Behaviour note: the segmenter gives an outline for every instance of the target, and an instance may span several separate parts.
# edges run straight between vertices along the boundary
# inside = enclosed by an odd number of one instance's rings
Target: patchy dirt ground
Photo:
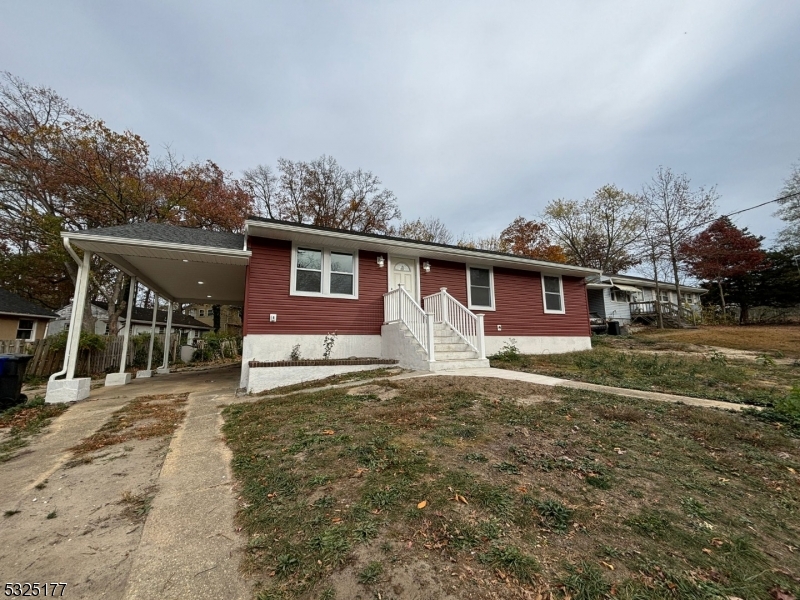
[[[670,342],[708,347],[719,351],[742,350],[757,356],[766,353],[777,359],[785,357],[795,359],[800,358],[800,326],[794,325],[782,326],[710,326],[693,329],[671,330],[648,330],[635,334],[634,339],[649,340],[653,342]]]
[[[68,449],[69,460],[38,480],[12,504],[3,505],[3,544],[0,553],[0,572],[14,575],[15,581],[68,582],[67,597],[82,598],[120,598],[126,585],[131,555],[138,545],[144,521],[157,488],[158,477],[172,434],[181,421],[187,394],[136,397],[119,408],[99,430]]]
[[[0,465],[0,574],[9,582],[67,582],[65,597],[93,599],[100,598],[118,599],[131,597],[130,580],[145,541],[149,517],[154,515],[163,491],[165,462],[183,428],[189,411],[189,390],[201,403],[199,411],[219,412],[218,403],[203,404],[206,390],[235,390],[238,369],[155,378],[120,388],[106,388],[88,400],[73,405],[8,461]],[[208,471],[215,468],[214,453],[223,446],[214,437],[216,419],[210,421],[212,439],[204,441],[205,463],[199,467]],[[231,540],[237,538],[229,518],[226,526],[221,511],[213,514],[206,508],[212,528],[221,524]],[[174,565],[163,565],[166,579]],[[244,597],[231,587],[231,598]],[[159,534],[158,530],[151,532],[150,539]]]

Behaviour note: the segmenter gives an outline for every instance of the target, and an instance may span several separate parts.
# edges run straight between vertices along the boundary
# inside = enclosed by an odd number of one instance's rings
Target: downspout
[[[54,381],[59,377],[66,375],[68,369],[69,351],[74,333],[75,329],[74,325],[76,317],[76,308],[78,304],[82,279],[81,275],[82,261],[71,247],[68,237],[63,237],[62,242],[69,255],[74,259],[78,266],[78,272],[76,277],[75,292],[73,298],[70,316],[68,334],[65,351],[64,363],[61,370],[50,375],[49,381]]]

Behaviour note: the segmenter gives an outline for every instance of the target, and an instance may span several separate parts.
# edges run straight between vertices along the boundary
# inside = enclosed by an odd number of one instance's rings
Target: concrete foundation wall
[[[591,338],[587,336],[524,336],[518,337],[514,336],[514,343],[522,354],[557,354],[591,349]],[[486,355],[491,356],[500,351],[506,343],[510,343],[511,337],[485,336]]]
[[[240,383],[241,388],[249,389],[248,381],[249,369],[248,363],[253,360],[265,362],[288,360],[293,347],[298,344],[301,358],[308,359],[323,359],[323,343],[326,335],[256,334],[245,335],[243,340],[242,363],[242,369]],[[341,335],[336,338],[330,358],[339,359],[354,357],[363,358],[382,358],[381,335]]]
[[[399,365],[403,368],[417,370],[429,370],[429,365],[427,359],[418,343],[412,338],[408,338],[405,334],[405,328],[397,322],[381,326],[381,338],[382,349],[381,354],[383,358],[395,359],[399,361]]]
[[[246,387],[248,393],[257,393],[271,389],[325,378],[344,373],[385,368],[390,365],[372,364],[374,365],[352,365],[318,366],[264,367],[255,367],[249,369],[248,383]]]

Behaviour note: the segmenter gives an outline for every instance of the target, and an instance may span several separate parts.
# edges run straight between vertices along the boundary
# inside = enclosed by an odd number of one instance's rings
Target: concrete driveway
[[[0,466],[0,508],[7,516],[0,518],[0,570],[6,582],[68,582],[65,598],[207,598],[249,598],[251,588],[238,574],[240,539],[234,528],[235,498],[232,489],[229,454],[220,434],[222,408],[233,401],[239,378],[239,365],[203,371],[187,372],[133,381],[127,386],[94,389],[89,399],[76,404],[58,418],[22,454]],[[181,394],[188,392],[184,420],[171,438],[130,443],[101,454],[89,464],[74,464],[72,447],[98,430],[114,412],[140,396]],[[124,497],[147,497],[141,520],[125,506]]]

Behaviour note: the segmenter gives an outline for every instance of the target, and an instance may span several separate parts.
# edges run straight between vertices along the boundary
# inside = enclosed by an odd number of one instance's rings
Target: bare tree
[[[391,222],[401,217],[395,196],[390,190],[383,188],[379,178],[370,172],[362,170],[348,171],[339,165],[333,157],[323,156],[310,162],[295,161],[283,158],[278,159],[277,175],[267,166],[261,165],[244,172],[243,184],[256,201],[259,213],[271,218],[334,228],[375,233],[388,233],[394,230]]]
[[[701,187],[695,190],[691,189],[690,180],[686,174],[675,174],[669,169],[660,166],[650,182],[643,187],[642,199],[648,218],[648,224],[652,229],[654,238],[659,240],[671,265],[678,306],[682,305],[679,271],[680,259],[679,249],[682,244],[690,239],[699,228],[713,220],[716,213],[716,203],[719,197],[714,186],[708,189]]]
[[[502,252],[504,246],[501,241],[499,236],[495,235],[484,237],[476,237],[463,233],[457,241],[456,245],[464,248],[486,250],[498,252]]]
[[[243,175],[242,184],[252,197],[254,201],[254,210],[258,216],[266,216],[273,219],[280,218],[280,208],[278,205],[279,196],[278,191],[278,179],[273,173],[271,167],[264,165],[259,165],[252,169],[244,170]]]
[[[440,219],[433,217],[429,217],[425,219],[418,218],[412,221],[403,221],[399,228],[394,233],[400,237],[412,239],[427,242],[431,242],[445,244],[451,244],[453,241],[453,234]]]
[[[643,220],[637,197],[622,190],[613,185],[605,185],[597,190],[592,197],[581,201],[559,199],[549,202],[544,211],[544,219],[565,251],[569,262],[585,267],[596,268],[608,273],[618,273],[638,264],[641,258],[634,252],[635,245],[641,236]]]
[[[794,165],[791,173],[785,181],[780,194],[784,199],[779,202],[780,208],[775,212],[775,216],[778,216],[786,222],[786,227],[779,232],[778,237],[778,241],[786,246],[794,248],[800,248],[800,163]]]

